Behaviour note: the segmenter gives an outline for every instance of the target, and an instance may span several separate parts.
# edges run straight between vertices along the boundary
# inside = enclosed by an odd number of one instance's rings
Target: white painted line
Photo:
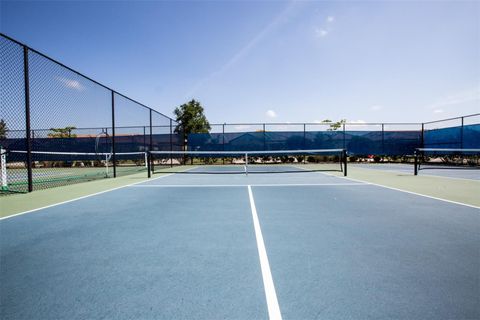
[[[274,285],[269,264],[268,258],[265,247],[261,229],[253,196],[250,184],[248,186],[248,191],[254,227],[262,274],[269,316],[269,319],[282,319],[280,310]]]
[[[436,197],[418,193],[401,189],[396,188],[383,185],[374,183],[368,183],[368,184],[375,186],[393,190],[397,191],[411,194],[436,200],[450,203],[454,204],[473,208],[478,209],[480,209],[480,207],[478,206],[468,204],[454,201],[446,199]],[[326,173],[323,173],[323,174],[340,178],[352,181],[359,182],[367,183],[361,180],[346,177],[342,176],[337,176]]]
[[[149,181],[155,180],[167,177],[168,176],[173,175],[173,173],[146,180],[118,187],[102,191],[84,196],[57,203],[42,207],[22,212],[8,216],[0,218],[0,221],[15,217],[29,213],[41,210],[60,205],[72,202],[90,197],[113,191],[116,190],[132,186]]]
[[[202,184],[194,185],[190,184],[180,185],[157,185],[151,184],[153,185],[147,184],[149,185],[131,185],[128,187],[137,188],[183,188],[181,187],[190,188],[197,188],[226,187],[246,187],[250,185],[244,184],[236,184],[238,185],[230,184]],[[251,186],[260,187],[281,187],[302,186],[358,186],[362,186],[369,185],[369,183],[360,183],[356,182],[354,183],[329,183],[307,184],[250,184]]]

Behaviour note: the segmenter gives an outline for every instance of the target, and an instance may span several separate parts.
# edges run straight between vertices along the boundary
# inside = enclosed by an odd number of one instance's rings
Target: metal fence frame
[[[23,71],[24,85],[25,117],[25,128],[26,156],[26,161],[28,185],[28,192],[33,192],[32,163],[32,132],[39,129],[32,130],[31,126],[30,97],[30,87],[29,52],[34,53],[67,70],[111,92],[111,115],[112,145],[113,177],[117,177],[115,155],[116,126],[115,117],[115,96],[121,97],[148,110],[150,119],[149,129],[150,133],[149,138],[149,148],[152,149],[152,131],[153,127],[152,120],[152,115],[160,116],[166,119],[169,123],[170,129],[169,128],[170,135],[174,134],[172,126],[176,124],[175,120],[154,109],[131,98],[89,77],[82,73],[73,69],[58,61],[0,32],[0,36],[9,41],[18,45],[23,48]],[[173,140],[170,136],[170,150],[173,150]],[[14,130],[6,130],[8,132]],[[150,177],[150,172],[147,173]]]

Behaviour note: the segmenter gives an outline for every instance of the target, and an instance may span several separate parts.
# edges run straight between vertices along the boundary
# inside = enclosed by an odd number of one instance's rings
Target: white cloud
[[[66,87],[70,89],[73,89],[78,91],[82,91],[84,88],[80,83],[79,81],[65,78],[58,78],[59,81]]]
[[[370,110],[374,111],[378,111],[384,108],[382,107],[384,106],[378,105],[374,105],[370,107]]]
[[[269,118],[276,118],[277,116],[276,112],[273,110],[266,110],[268,111],[264,114]]]
[[[322,38],[328,35],[328,31],[322,28],[315,28],[315,33],[317,37]]]
[[[432,113],[438,113],[436,114],[442,113],[445,111],[441,109],[436,109],[432,111],[434,112]]]
[[[331,23],[335,21],[335,17],[333,16],[328,16],[326,20],[328,23]]]
[[[364,120],[351,120],[353,121],[348,121],[348,123],[357,124],[364,124],[367,122]]]

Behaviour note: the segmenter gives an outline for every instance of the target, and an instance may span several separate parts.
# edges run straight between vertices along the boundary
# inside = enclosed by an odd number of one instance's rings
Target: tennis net
[[[147,154],[144,152],[135,152],[115,153],[115,157],[110,153],[61,152],[41,151],[31,151],[31,162],[32,164],[31,175],[32,182],[35,189],[39,189],[75,183],[78,182],[113,177],[113,161],[115,161],[116,172],[118,176],[147,170]],[[28,170],[28,155],[27,151],[19,150],[2,150],[1,155],[1,191],[23,192],[27,191],[28,181],[29,177]]]
[[[338,171],[347,174],[347,163],[346,150],[342,149],[319,149],[315,150],[282,150],[260,151],[150,151],[151,167],[153,173],[163,173],[167,172],[201,174],[247,174],[270,173],[287,173],[317,171]]]
[[[465,169],[476,170],[480,169],[480,149],[461,149],[439,148],[417,148],[415,152],[415,157],[414,174],[417,175],[420,170],[437,169]]]

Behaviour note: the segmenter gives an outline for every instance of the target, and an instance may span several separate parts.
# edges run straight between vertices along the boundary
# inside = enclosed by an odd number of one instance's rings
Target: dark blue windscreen
[[[218,151],[283,150],[318,149],[337,149],[346,148],[350,154],[361,155],[379,154],[390,155],[402,155],[413,154],[415,148],[421,147],[421,131],[415,131],[308,131],[272,132],[269,131],[265,132],[219,133],[210,133],[190,134],[188,137],[188,150]]]

